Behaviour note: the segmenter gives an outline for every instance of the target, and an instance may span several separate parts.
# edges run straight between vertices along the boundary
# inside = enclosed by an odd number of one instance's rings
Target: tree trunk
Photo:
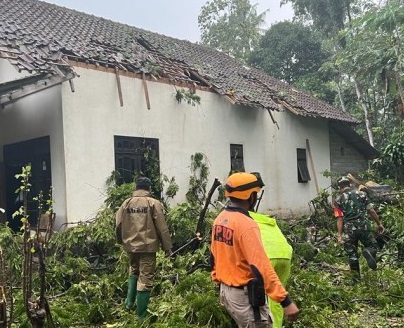
[[[343,112],[346,112],[346,109],[344,100],[342,94],[341,87],[340,78],[338,78],[337,84],[337,88],[338,98],[340,103],[341,109],[342,107]]]
[[[358,99],[364,112],[366,128],[368,136],[369,142],[373,147],[374,145],[374,141],[372,127],[372,122],[370,121],[369,114],[369,110],[368,106],[365,101],[363,96],[363,92],[361,86],[357,80],[357,79],[354,80],[355,84],[355,87]]]
[[[404,105],[404,88],[401,82],[401,77],[399,71],[395,71],[395,78],[398,90],[399,95],[401,100],[402,105]]]

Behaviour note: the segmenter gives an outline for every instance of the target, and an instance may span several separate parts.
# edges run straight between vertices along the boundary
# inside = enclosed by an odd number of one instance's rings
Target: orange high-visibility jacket
[[[245,286],[252,278],[259,278],[254,276],[253,270],[255,267],[261,276],[262,276],[266,292],[274,301],[279,302],[284,306],[289,305],[291,301],[286,291],[282,285],[276,273],[268,260],[262,244],[260,232],[258,225],[249,215],[247,211],[239,208],[227,207],[220,213],[214,222],[212,232],[211,250],[212,260],[212,271],[211,276],[213,281],[217,283],[223,283],[230,286]]]

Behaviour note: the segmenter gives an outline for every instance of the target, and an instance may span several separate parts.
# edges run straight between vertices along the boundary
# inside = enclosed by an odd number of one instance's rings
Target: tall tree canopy
[[[322,65],[328,58],[322,47],[322,35],[314,31],[312,27],[303,25],[302,23],[293,23],[288,21],[284,21],[271,26],[270,28],[261,39],[258,48],[252,52],[249,61],[251,65],[263,70],[272,76],[292,84],[298,88],[309,92],[313,95],[328,102],[333,103],[336,94],[328,87],[327,83],[332,78],[327,70],[322,69]]]
[[[402,43],[404,31],[401,18],[404,10],[404,0],[377,1],[371,0],[282,0],[282,3],[291,3],[295,11],[295,17],[305,24],[309,24],[326,38],[330,55],[327,63],[323,65],[333,70],[334,87],[339,96],[339,104],[342,109],[364,121],[364,126],[368,139],[371,144],[380,148],[389,139],[386,135],[387,131],[393,132],[397,125],[397,116],[391,115],[395,108],[402,103],[402,63]]]
[[[281,4],[291,3],[297,17],[299,17],[306,21],[312,21],[313,26],[325,33],[328,36],[333,36],[344,28],[346,21],[351,19],[352,12],[357,13],[359,12],[359,8],[352,5],[360,1],[356,0],[282,0]]]
[[[301,77],[309,73],[316,72],[321,66],[325,56],[321,48],[321,40],[316,33],[313,33],[311,28],[300,23],[294,23],[286,21],[275,24],[271,27],[260,40],[259,47],[252,52],[249,62],[254,65],[262,69],[274,77],[281,79],[289,83],[294,83]]]
[[[201,9],[200,15],[198,17],[198,22],[201,32],[201,39],[202,43],[213,47],[237,58],[248,59],[250,53],[258,44],[261,34],[261,27],[265,21],[265,13],[257,14],[257,5],[251,5],[250,0],[210,0]]]
[[[365,13],[361,18],[354,20],[350,26],[342,32],[348,44],[338,53],[336,64],[355,81],[359,101],[366,112],[372,124],[372,133],[376,133],[378,143],[382,146],[389,139],[387,135],[394,135],[394,128],[399,128],[400,122],[404,117],[404,55],[404,0],[390,0],[381,8],[375,7]]]

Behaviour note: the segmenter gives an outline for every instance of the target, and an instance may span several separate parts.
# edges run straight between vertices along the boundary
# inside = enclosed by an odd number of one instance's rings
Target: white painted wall
[[[297,169],[296,148],[306,148],[306,138],[310,139],[320,189],[329,185],[329,181],[321,176],[321,172],[329,168],[328,128],[325,121],[301,118],[286,112],[275,114],[280,130],[273,124],[266,110],[247,108],[232,105],[223,98],[213,93],[197,91],[201,98],[201,104],[194,107],[187,104],[178,104],[174,97],[175,89],[172,85],[154,82],[147,82],[152,109],[147,108],[141,80],[121,76],[121,81],[124,105],[120,107],[115,74],[82,68],[75,68],[80,77],[74,80],[76,92],[72,94],[67,83],[63,85],[63,129],[65,144],[66,194],[66,216],[69,221],[92,219],[102,204],[105,194],[105,182],[114,169],[114,135],[154,138],[159,138],[161,172],[169,177],[174,176],[180,186],[180,190],[175,202],[183,201],[188,188],[190,157],[197,152],[205,153],[210,166],[211,182],[216,177],[224,181],[230,169],[230,143],[243,144],[245,167],[247,171],[260,171],[267,187],[259,210],[279,214],[300,214],[308,211],[308,201],[314,197],[316,192],[313,180],[306,184],[297,183]],[[309,165],[310,174],[313,174]]]
[[[261,210],[275,214],[281,217],[287,217],[293,215],[303,215],[309,211],[308,202],[315,197],[317,193],[314,176],[316,176],[319,189],[326,188],[330,185],[330,180],[322,175],[323,172],[330,169],[329,146],[329,142],[327,122],[321,119],[312,119],[295,115],[287,111],[283,112],[275,113],[274,116],[279,125],[280,129],[269,135],[269,148],[265,158],[265,163],[271,163],[266,171],[268,178],[264,197],[266,200],[265,206],[269,203],[269,208],[261,208]],[[307,164],[312,181],[305,183],[299,183],[297,169],[297,148],[301,148],[306,149],[307,159]],[[306,139],[309,140],[314,166],[315,173],[313,172],[309,154],[306,148]]]
[[[0,148],[5,145],[28,140],[45,136],[50,136],[51,160],[53,195],[55,201],[54,206],[54,210],[56,214],[56,226],[64,223],[66,219],[66,204],[64,155],[62,115],[61,104],[61,86],[56,86],[22,98],[13,103],[6,105],[4,109],[0,109]],[[3,152],[0,152],[0,161],[3,161]],[[23,76],[16,76],[20,78]]]

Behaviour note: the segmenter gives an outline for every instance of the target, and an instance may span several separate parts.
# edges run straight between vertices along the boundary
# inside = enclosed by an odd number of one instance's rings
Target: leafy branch
[[[178,103],[181,103],[182,101],[186,101],[188,105],[196,106],[196,104],[200,104],[201,99],[200,96],[197,95],[195,90],[191,89],[186,90],[184,89],[176,89],[175,99],[176,99]]]

